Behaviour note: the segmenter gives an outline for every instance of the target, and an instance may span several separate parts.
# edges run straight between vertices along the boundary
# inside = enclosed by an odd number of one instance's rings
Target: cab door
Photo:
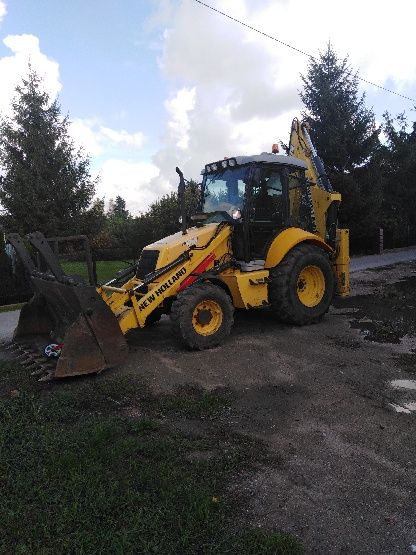
[[[254,169],[251,182],[250,193],[248,200],[249,205],[247,210],[248,220],[248,234],[250,250],[250,259],[264,259],[267,246],[271,239],[280,231],[287,226],[289,208],[288,187],[288,173],[286,168],[273,165],[264,165]]]

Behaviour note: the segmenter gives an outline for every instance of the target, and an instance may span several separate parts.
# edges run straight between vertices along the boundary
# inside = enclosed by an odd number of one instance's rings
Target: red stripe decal
[[[198,275],[204,272],[208,267],[211,264],[215,261],[215,255],[212,253],[206,257],[193,271],[183,282],[177,291],[179,292],[189,286],[197,279]]]

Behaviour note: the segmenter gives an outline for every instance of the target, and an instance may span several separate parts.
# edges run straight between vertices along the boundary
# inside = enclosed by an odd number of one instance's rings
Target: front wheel
[[[269,296],[273,312],[282,322],[298,325],[305,325],[319,321],[329,309],[334,293],[334,274],[327,254],[320,248],[310,244],[301,244],[290,251],[279,265],[272,269],[270,273]]]
[[[203,350],[220,344],[230,332],[233,322],[234,307],[228,294],[221,288],[209,282],[204,282],[189,287],[180,293],[172,304],[170,316],[173,333],[182,340],[184,344],[193,349]]]

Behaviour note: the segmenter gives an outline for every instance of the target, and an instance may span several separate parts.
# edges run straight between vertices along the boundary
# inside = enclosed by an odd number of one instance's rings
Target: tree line
[[[68,116],[63,117],[57,100],[52,102],[42,88],[41,80],[30,67],[28,75],[17,88],[12,105],[12,116],[1,118],[0,127],[0,224],[4,232],[16,231],[22,234],[38,229],[48,236],[87,234],[95,251],[103,257],[137,257],[144,246],[179,229],[180,211],[176,192],[165,195],[138,216],[130,215],[123,198],[117,196],[106,211],[103,199],[95,198],[98,182],[91,174],[89,157],[70,139]],[[341,226],[350,228],[352,252],[365,252],[374,248],[379,228],[383,228],[387,248],[416,244],[416,122],[409,122],[404,112],[394,117],[386,111],[381,124],[377,126],[373,109],[366,106],[365,94],[359,94],[358,75],[349,65],[348,59],[339,58],[329,44],[327,48],[317,59],[311,59],[306,74],[302,76],[303,86],[300,96],[304,105],[303,116],[310,124],[312,138],[324,163],[335,190],[341,192],[343,200],[339,216]],[[190,215],[197,208],[199,185],[191,180],[186,189],[187,210]]]
[[[361,252],[371,250],[378,235],[378,229],[383,227],[386,247],[398,247],[416,243],[416,122],[410,123],[403,112],[395,117],[385,111],[381,125],[376,125],[374,111],[366,106],[364,94],[360,95],[358,89],[358,74],[349,66],[347,58],[340,59],[329,44],[326,51],[320,54],[319,59],[310,61],[306,75],[302,76],[303,90],[300,95],[305,107],[302,115],[311,124],[311,136],[324,163],[334,188],[342,194],[342,202],[339,216],[341,226],[350,228],[351,252]]]

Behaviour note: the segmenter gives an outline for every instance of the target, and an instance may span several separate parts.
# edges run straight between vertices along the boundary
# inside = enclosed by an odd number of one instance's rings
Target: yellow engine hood
[[[194,227],[187,229],[187,232],[184,236],[181,231],[146,246],[144,250],[158,250],[160,253],[157,264],[156,269],[164,266],[177,258],[181,254],[193,246],[202,247],[208,243],[215,233],[218,227],[218,223],[206,224],[202,227]]]

